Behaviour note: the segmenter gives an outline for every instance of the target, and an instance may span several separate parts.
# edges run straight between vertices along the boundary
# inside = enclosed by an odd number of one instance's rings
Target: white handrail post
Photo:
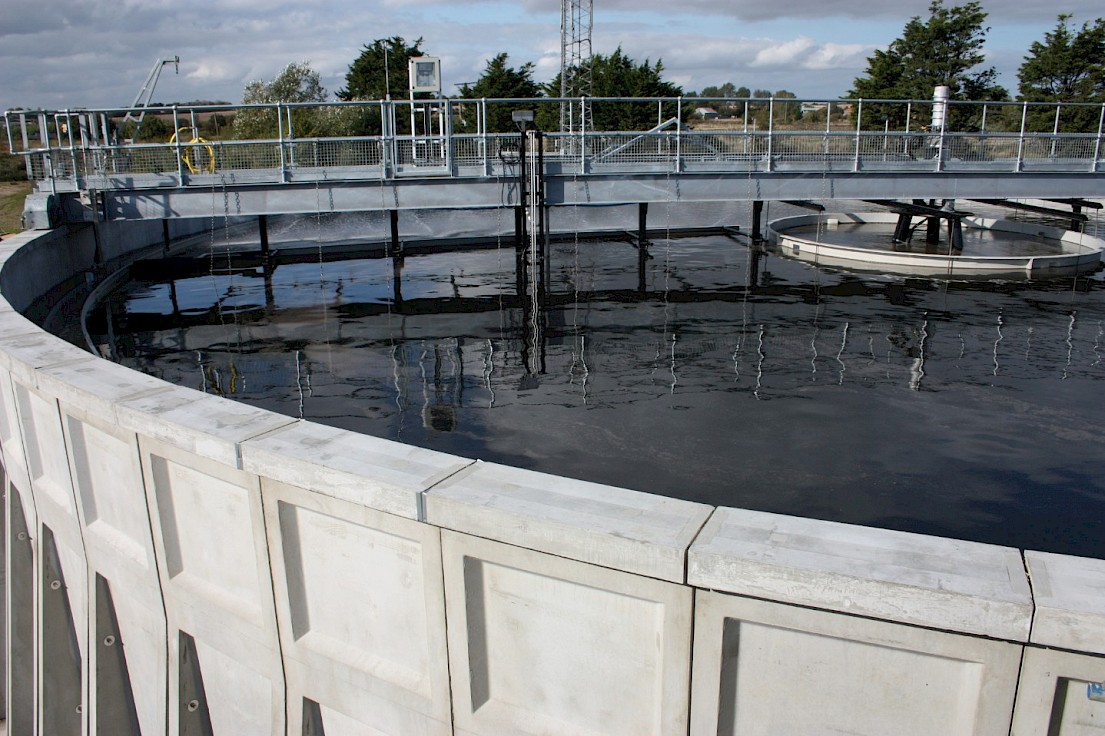
[[[1055,159],[1057,143],[1060,127],[1060,122],[1061,104],[1057,104],[1054,124],[1053,129],[1053,136],[1050,148],[1050,157]]]
[[[446,168],[452,176],[456,174],[454,167],[455,161],[452,116],[452,100],[446,99],[444,104],[444,108],[442,112],[444,119],[441,123],[441,131],[445,138],[445,146]]]
[[[769,100],[768,138],[767,145],[767,171],[773,171],[774,140],[774,97],[772,96]]]
[[[831,100],[826,103],[826,118],[825,133],[823,151],[826,161],[829,161],[830,147],[831,126],[832,104]]]
[[[862,115],[863,99],[861,98],[857,101],[856,116],[856,122],[855,147],[853,167],[853,171],[859,171],[860,167],[860,141],[862,121]]]
[[[480,137],[480,146],[481,164],[484,175],[491,175],[491,170],[488,152],[488,141],[486,121],[486,98],[481,98],[477,106],[476,113],[476,117],[477,131]]]
[[[944,171],[944,164],[946,148],[946,132],[948,116],[948,108],[952,103],[949,99],[944,102],[945,107],[938,140],[938,151],[936,167],[936,171]]]
[[[680,96],[677,101],[676,132],[676,150],[675,173],[680,173],[683,169],[681,153],[682,115],[683,96]]]
[[[1105,132],[1105,103],[1102,103],[1101,113],[1099,117],[1099,124],[1097,136],[1095,143],[1095,147],[1093,161],[1091,165],[1091,172],[1096,172],[1098,168],[1101,153],[1103,132]]]
[[[77,156],[73,133],[73,120],[72,115],[68,109],[64,113],[66,120],[66,128],[69,141],[69,146],[72,169],[72,175],[75,185],[78,181]]]
[[[51,182],[52,191],[56,193],[56,185],[54,167],[54,156],[49,135],[49,119],[46,113],[40,113],[38,116],[39,132],[39,141],[45,152],[43,160],[44,165],[43,170],[44,175],[48,175]]]
[[[184,168],[181,138],[180,134],[179,113],[177,106],[173,104],[172,111],[174,135],[177,159],[177,165],[178,181],[182,186],[184,183]]]
[[[287,136],[286,134],[288,152],[287,159],[288,168],[296,167],[296,154],[294,142],[295,136],[293,127],[292,106],[288,105],[285,109],[285,113],[287,121]]]
[[[284,141],[283,106],[279,101],[276,105],[278,128],[279,161],[280,171],[280,179],[281,183],[287,183],[286,155]]]
[[[1024,150],[1028,101],[1022,102],[1022,113],[1020,131],[1018,141],[1017,159],[1016,159],[1014,171],[1019,172],[1023,170]]]
[[[580,112],[580,174],[587,174],[586,128],[587,121],[586,108],[587,103],[585,95],[579,99],[581,105]]]

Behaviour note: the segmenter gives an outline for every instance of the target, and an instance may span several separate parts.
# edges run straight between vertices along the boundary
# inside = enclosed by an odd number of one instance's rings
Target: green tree
[[[466,84],[461,87],[460,96],[467,99],[494,98],[534,98],[541,95],[541,88],[533,79],[534,64],[526,63],[517,69],[507,65],[508,53],[500,53],[489,61],[479,80],[471,85]],[[511,132],[517,130],[511,116],[512,110],[532,106],[517,104],[488,105],[487,116],[488,132]],[[456,123],[456,129],[461,132],[471,132],[476,129],[475,116],[462,112]]]
[[[321,84],[319,74],[310,65],[309,61],[289,63],[272,81],[257,80],[247,83],[243,92],[243,104],[301,103],[326,101],[328,94]],[[280,128],[275,107],[240,110],[233,120],[234,137],[240,139],[261,139],[277,137]],[[319,135],[323,130],[326,115],[317,108],[297,108],[291,112],[291,126],[295,137],[302,138]],[[288,135],[286,118],[283,123],[285,127],[284,134]]]
[[[1105,20],[1098,18],[1093,24],[1083,23],[1080,29],[1074,30],[1069,23],[1070,15],[1060,14],[1054,31],[1045,33],[1044,42],[1034,41],[1019,70],[1019,99],[1034,102],[1105,102]],[[1100,114],[1100,108],[1067,108],[1061,112],[1060,127],[1063,132],[1096,132]],[[1032,129],[1051,129],[1054,123],[1054,110],[1038,109],[1030,112]]]
[[[409,99],[409,62],[411,58],[426,55],[421,46],[423,39],[419,38],[409,45],[403,37],[396,36],[385,39],[377,39],[363,47],[361,52],[348,68],[345,86],[336,93],[338,98],[345,101],[375,101],[387,99]],[[382,131],[380,109],[373,107],[357,107],[342,109],[340,126],[347,135],[380,135]],[[400,133],[409,132],[409,115],[397,113],[395,120]],[[415,98],[425,98],[430,95],[418,94]]]
[[[362,51],[350,66],[346,76],[346,85],[336,93],[340,100],[381,100],[392,97],[406,99],[409,92],[409,70],[408,63],[411,58],[425,55],[421,45],[424,39],[420,38],[409,46],[403,37],[396,36],[386,39],[377,39],[363,47]]]
[[[682,88],[663,79],[663,63],[661,59],[652,65],[649,60],[639,63],[628,57],[619,46],[609,57],[597,53],[592,59],[592,96],[632,98],[680,97],[683,93]],[[659,112],[655,102],[596,102],[591,105],[591,130],[603,131],[647,130],[677,115],[678,107],[675,102],[665,103]],[[539,124],[548,131],[558,127],[559,111],[549,109],[540,117]],[[561,78],[559,74],[544,87],[549,96],[560,96]],[[693,105],[683,105],[683,119],[693,114]]]
[[[855,79],[849,95],[854,98],[929,100],[936,86],[949,86],[951,99],[983,101],[1007,99],[1007,91],[996,83],[997,74],[993,67],[981,67],[985,60],[983,48],[988,27],[984,26],[987,15],[978,2],[969,2],[963,6],[945,7],[942,0],[933,0],[929,7],[929,17],[924,20],[915,15],[904,27],[902,36],[892,42],[886,50],[878,50],[869,58],[866,74]],[[897,126],[904,123],[904,107],[871,105],[865,107],[865,122],[886,119]]]

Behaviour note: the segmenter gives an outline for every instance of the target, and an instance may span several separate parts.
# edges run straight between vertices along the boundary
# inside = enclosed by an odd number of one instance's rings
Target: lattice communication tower
[[[592,93],[592,46],[593,10],[592,0],[562,0],[561,37],[561,98],[591,97]],[[589,105],[585,103],[573,105],[563,102],[560,111],[560,132],[573,132],[589,128]]]

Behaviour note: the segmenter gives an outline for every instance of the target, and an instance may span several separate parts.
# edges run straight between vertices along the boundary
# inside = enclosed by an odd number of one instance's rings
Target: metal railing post
[[[1022,105],[1022,113],[1020,130],[1018,140],[1017,156],[1014,171],[1019,172],[1023,170],[1024,150],[1028,102],[1024,101]]]
[[[586,113],[586,96],[580,98],[580,102],[581,106],[580,111],[580,174],[587,174],[586,126],[587,118]]]
[[[287,152],[286,163],[289,170],[298,166],[298,153],[295,141],[294,122],[293,114],[294,108],[290,104],[285,107],[285,113],[287,121],[287,127],[286,142]]]
[[[492,175],[491,166],[489,158],[487,129],[486,124],[486,98],[481,98],[476,110],[476,115],[477,131],[480,137],[480,153],[482,170],[485,176]]]
[[[940,128],[940,132],[938,140],[938,144],[936,162],[936,172],[944,171],[944,166],[946,139],[946,134],[947,122],[949,118],[948,109],[952,103],[949,99],[943,104],[945,105]]]
[[[1050,148],[1050,158],[1056,158],[1056,151],[1057,143],[1060,127],[1060,122],[1061,104],[1057,104],[1054,124],[1053,129],[1053,135]]]
[[[1096,172],[1100,161],[1103,132],[1105,132],[1105,103],[1102,103],[1101,113],[1099,117],[1099,124],[1093,159],[1091,166],[1091,172]]]
[[[276,108],[278,127],[278,136],[279,156],[280,178],[281,183],[287,183],[286,153],[284,143],[283,107],[282,103],[278,102]]]
[[[442,112],[444,118],[441,122],[441,130],[445,140],[445,160],[446,168],[451,175],[457,175],[454,166],[455,159],[454,152],[453,125],[452,118],[452,101],[446,98]]]
[[[49,137],[49,131],[48,118],[45,113],[38,114],[39,134],[39,142],[45,151],[43,159],[43,175],[50,179],[53,191],[56,193],[56,183],[54,179],[53,154]]]
[[[178,182],[182,185],[184,184],[184,163],[181,142],[178,108],[174,105],[172,109],[173,124],[177,163]]]
[[[831,124],[832,102],[828,101],[826,105],[826,120],[823,152],[826,162],[829,160],[830,150]]]
[[[382,100],[377,103],[379,107],[381,127],[379,141],[381,157],[381,178],[386,179],[390,177],[391,170],[393,159],[393,153],[391,149],[391,131],[389,101]]]
[[[66,125],[69,142],[69,148],[72,168],[71,170],[75,186],[78,184],[78,166],[77,151],[74,139],[73,130],[73,118],[68,109],[64,113],[66,120]]]
[[[682,129],[682,107],[683,99],[681,95],[677,101],[676,132],[676,148],[675,173],[680,173],[683,169],[681,139]]]
[[[774,141],[774,97],[772,96],[769,100],[768,138],[767,145],[767,171],[773,171]]]
[[[853,171],[858,172],[860,168],[860,143],[862,120],[862,113],[863,101],[861,97],[857,102],[856,115],[855,143],[854,152]]]
[[[22,146],[22,150],[26,151],[30,150],[30,143],[27,122],[27,115],[21,112],[19,115],[21,131]],[[33,170],[32,157],[28,155],[24,157],[25,161],[25,167],[28,180],[35,181]]]

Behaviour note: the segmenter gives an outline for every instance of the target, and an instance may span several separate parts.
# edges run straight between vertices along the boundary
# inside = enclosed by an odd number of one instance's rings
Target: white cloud
[[[842,68],[860,68],[864,66],[867,58],[873,53],[873,47],[868,47],[861,44],[847,44],[827,43],[820,46],[810,54],[806,61],[805,68],[815,70]]]
[[[780,43],[770,45],[760,50],[749,66],[754,67],[798,67],[803,66],[803,61],[816,45],[813,39],[803,36],[794,39]]]
[[[349,65],[372,39],[398,35],[412,41],[422,35],[427,51],[444,59],[445,92],[453,93],[455,83],[477,80],[487,59],[505,50],[514,66],[533,61],[536,81],[546,82],[559,72],[559,3],[554,0],[482,0],[462,5],[442,0],[168,0],[68,0],[52,4],[48,14],[32,4],[9,1],[4,4],[0,38],[0,109],[19,106],[64,107],[121,105],[132,100],[156,58],[180,54],[181,74],[163,73],[154,99],[165,101],[200,99],[239,100],[245,80],[272,77],[290,61],[310,59],[330,91],[342,87]],[[896,38],[910,15],[925,14],[928,0],[881,3],[853,0],[790,0],[784,4],[742,0],[601,0],[595,6],[594,50],[609,54],[619,45],[636,61],[663,59],[667,78],[691,90],[728,81],[753,87],[787,88],[807,97],[842,94],[862,69],[871,50]],[[1024,0],[1007,0],[990,6],[992,62],[1008,76],[1014,73],[1029,43],[1054,26],[1054,9]],[[1066,7],[1078,21],[1099,15],[1096,1],[1071,0]]]
[[[189,79],[202,83],[223,82],[240,79],[241,68],[224,60],[216,60],[186,66],[185,76]]]

